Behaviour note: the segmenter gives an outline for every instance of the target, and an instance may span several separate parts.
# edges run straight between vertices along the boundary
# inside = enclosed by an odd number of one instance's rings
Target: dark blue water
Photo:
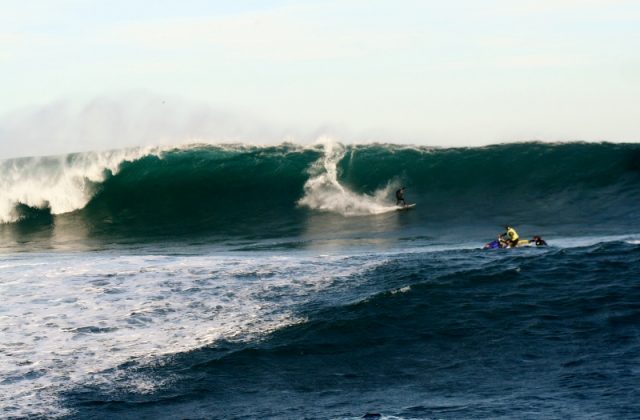
[[[174,152],[165,160],[153,156],[129,163],[97,185],[86,207],[59,215],[46,206],[22,205],[22,220],[2,226],[4,263],[0,283],[7,302],[0,309],[12,345],[0,348],[7,361],[0,389],[15,400],[2,406],[7,417],[123,418],[310,419],[377,417],[410,419],[509,418],[640,418],[640,184],[639,145],[552,145],[526,144],[479,149],[423,150],[376,146],[338,154],[336,183],[355,195],[343,194],[327,179],[318,178],[332,169],[326,165],[313,173],[312,165],[324,156],[321,149],[253,149],[247,152],[217,150]],[[540,234],[550,243],[548,247],[482,251],[482,244],[493,239],[505,223],[514,224],[524,238]],[[375,211],[389,196],[373,199],[376,192],[392,192],[399,183],[409,185],[407,196],[419,205],[411,211]],[[501,178],[512,166],[524,167],[520,180]],[[295,204],[303,197],[315,197],[317,207]],[[38,346],[60,350],[51,359]],[[309,188],[309,179],[321,179],[321,187]],[[248,205],[231,205],[251,196]],[[18,320],[41,317],[27,325]]]
[[[165,389],[146,396],[121,390],[113,395],[82,389],[68,393],[66,402],[82,417],[172,418],[357,418],[368,412],[405,418],[636,418],[640,412],[638,381],[640,373],[640,244],[615,241],[585,247],[514,250],[489,253],[476,250],[465,250],[386,255],[384,264],[351,280],[355,285],[343,284],[296,309],[308,319],[305,323],[278,330],[256,342],[233,344],[224,342],[165,358],[154,366],[123,366],[123,370],[142,371],[148,376],[171,379]],[[377,258],[370,254],[353,258]]]

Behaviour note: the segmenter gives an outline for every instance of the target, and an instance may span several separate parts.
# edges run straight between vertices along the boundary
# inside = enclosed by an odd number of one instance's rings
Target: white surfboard
[[[410,203],[412,204],[407,204],[403,206],[397,206],[397,210],[399,211],[406,210],[413,208],[416,206],[416,203]]]

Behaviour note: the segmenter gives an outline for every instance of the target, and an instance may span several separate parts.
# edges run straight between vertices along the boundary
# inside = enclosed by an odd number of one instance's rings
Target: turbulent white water
[[[313,166],[310,170],[311,177],[304,185],[305,194],[298,202],[298,204],[316,210],[338,213],[344,216],[357,216],[386,213],[397,210],[390,197],[397,186],[390,182],[385,188],[377,190],[373,195],[355,193],[344,186],[338,181],[338,164],[345,154],[345,149],[343,145],[329,139],[324,139],[320,141],[324,148],[324,155]]]
[[[148,393],[163,383],[150,378],[122,376],[117,367],[128,360],[143,363],[167,355],[202,347],[221,339],[242,341],[254,339],[281,327],[304,321],[295,313],[295,306],[307,301],[324,289],[354,274],[376,266],[383,261],[353,261],[346,257],[274,256],[120,256],[106,253],[90,254],[52,254],[5,255],[0,263],[0,329],[2,336],[0,343],[0,414],[14,416],[58,416],[68,414],[59,404],[59,394],[70,388],[81,386],[96,386],[112,392],[118,385]]]
[[[66,213],[83,208],[92,197],[94,184],[105,180],[107,174],[116,174],[123,162],[136,160],[148,155],[157,155],[163,151],[159,148],[136,148],[103,152],[92,152],[62,156],[13,159],[0,162],[0,223],[16,222],[20,216],[16,211],[16,205],[21,204],[40,209],[49,208],[52,214]]]

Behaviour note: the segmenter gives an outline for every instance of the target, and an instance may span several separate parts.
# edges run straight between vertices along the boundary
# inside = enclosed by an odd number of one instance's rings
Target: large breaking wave
[[[408,199],[419,203],[420,211],[439,221],[467,221],[494,216],[508,218],[564,221],[571,222],[578,218],[602,222],[613,219],[637,219],[640,194],[640,144],[580,143],[557,144],[527,143],[471,148],[434,148],[383,144],[346,146],[327,140],[308,147],[290,144],[267,147],[240,145],[194,145],[180,148],[138,149],[43,158],[23,158],[0,162],[0,221],[6,224],[41,218],[78,217],[97,229],[108,226],[141,227],[148,225],[159,227],[189,225],[199,228],[279,221],[287,223],[310,212],[326,212],[348,217],[383,213],[395,210],[393,192],[401,184],[406,185]]]

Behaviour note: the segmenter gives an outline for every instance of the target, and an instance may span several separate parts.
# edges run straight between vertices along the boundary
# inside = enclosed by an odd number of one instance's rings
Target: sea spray
[[[323,146],[324,153],[322,157],[312,165],[309,171],[311,176],[304,186],[304,196],[298,201],[299,205],[315,210],[337,213],[346,216],[357,216],[386,213],[397,209],[389,199],[390,193],[396,186],[391,181],[384,187],[377,190],[372,194],[359,194],[352,191],[340,183],[338,164],[346,154],[346,148],[341,144],[325,137],[318,142]]]

